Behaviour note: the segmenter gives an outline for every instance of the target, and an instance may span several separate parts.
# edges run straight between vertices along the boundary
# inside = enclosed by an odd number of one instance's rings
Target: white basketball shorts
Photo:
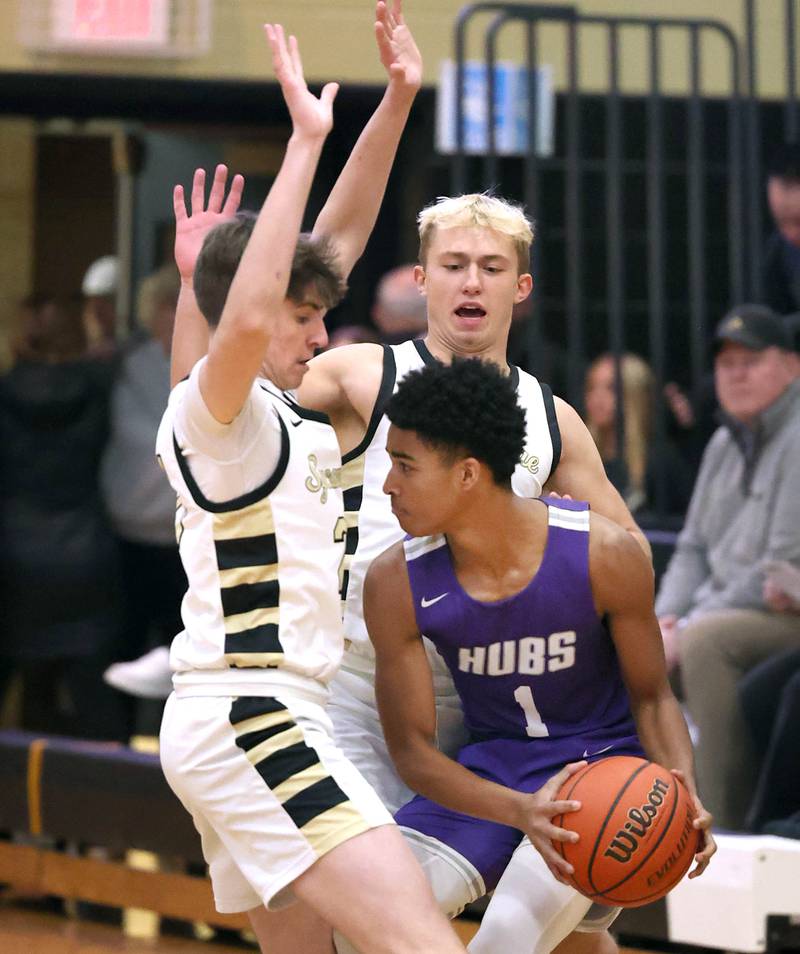
[[[369,829],[394,822],[376,794],[334,744],[331,723],[322,704],[286,692],[269,697],[170,696],[166,705],[160,735],[160,758],[167,781],[191,815],[201,837],[204,856],[209,866],[216,907],[220,913],[244,912],[263,904],[275,910],[294,901],[289,885],[318,859],[343,842]]]
[[[330,698],[327,709],[334,726],[334,739],[345,755],[372,786],[388,809],[393,813],[413,798],[414,794],[399,777],[388,751],[377,707],[374,684],[374,661],[347,652],[342,665],[330,684]],[[434,671],[437,720],[437,747],[452,758],[468,740],[464,725],[461,704],[449,673],[442,661],[439,669]]]

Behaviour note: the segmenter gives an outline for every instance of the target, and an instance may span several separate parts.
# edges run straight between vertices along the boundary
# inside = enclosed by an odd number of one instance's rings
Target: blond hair
[[[533,226],[526,216],[522,207],[501,198],[482,193],[449,197],[441,197],[423,209],[417,217],[420,241],[419,261],[424,266],[435,230],[462,227],[476,227],[488,229],[507,235],[512,239],[517,256],[519,274],[527,273],[530,268],[530,247],[534,238]]]
[[[629,481],[629,491],[644,495],[645,489],[648,449],[652,433],[655,402],[655,377],[649,365],[638,355],[627,353],[620,357],[625,435],[624,461]],[[586,380],[588,384],[592,371],[603,362],[610,362],[614,368],[614,359],[612,353],[606,353],[597,358],[587,371]],[[602,454],[605,435],[591,422],[586,425]]]
[[[144,330],[151,330],[158,311],[163,306],[168,306],[174,310],[177,306],[180,289],[180,276],[174,264],[166,264],[140,281],[138,290],[137,303],[137,317],[138,323]]]

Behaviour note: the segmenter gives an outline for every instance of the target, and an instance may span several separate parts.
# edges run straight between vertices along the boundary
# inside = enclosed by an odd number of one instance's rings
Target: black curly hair
[[[438,364],[410,372],[401,382],[397,391],[388,402],[386,413],[392,424],[401,429],[414,431],[423,443],[454,456],[462,451],[488,465],[496,484],[507,486],[524,449],[525,433],[525,413],[518,403],[516,390],[509,376],[504,374],[496,364],[475,358],[461,359],[455,358],[451,365]]]

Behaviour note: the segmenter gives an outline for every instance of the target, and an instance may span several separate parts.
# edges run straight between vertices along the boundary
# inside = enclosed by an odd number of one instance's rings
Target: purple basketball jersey
[[[540,569],[524,589],[516,595],[490,604],[473,600],[458,584],[445,536],[405,540],[408,572],[419,630],[432,641],[448,666],[463,705],[466,724],[474,740],[497,737],[551,740],[620,737],[636,734],[611,635],[595,610],[589,574],[589,504],[571,501],[541,500],[548,508],[548,535]]]
[[[456,761],[479,776],[522,792],[535,792],[568,762],[614,755],[643,756],[611,637],[595,610],[589,575],[589,511],[586,503],[542,500],[548,506],[548,535],[541,566],[529,584],[517,595],[494,603],[481,603],[468,596],[458,583],[444,536],[405,540],[404,547],[419,630],[434,643],[452,673],[472,740],[459,751]],[[466,860],[480,877],[483,891],[493,889],[523,836],[519,830],[449,810],[419,795],[397,812],[396,819],[410,838],[435,839]]]

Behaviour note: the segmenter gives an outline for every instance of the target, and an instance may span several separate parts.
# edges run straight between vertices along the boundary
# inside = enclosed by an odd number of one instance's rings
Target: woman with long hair
[[[617,487],[632,512],[651,510],[655,507],[656,467],[667,468],[666,491],[666,514],[681,514],[685,512],[691,492],[691,476],[688,468],[673,448],[656,449],[653,442],[656,386],[655,377],[649,365],[640,356],[630,353],[622,354],[619,359],[622,382],[624,441],[620,443],[617,431],[617,405],[616,362],[613,354],[607,353],[597,357],[586,373],[584,398],[587,426],[597,446],[610,480]]]

